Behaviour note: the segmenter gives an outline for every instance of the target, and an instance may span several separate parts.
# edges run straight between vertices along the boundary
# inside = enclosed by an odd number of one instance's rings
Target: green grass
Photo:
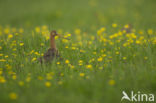
[[[71,0],[48,0],[44,1],[40,0],[26,0],[28,1],[20,0],[1,0],[0,3],[0,77],[0,103],[46,103],[105,103],[121,102],[122,91],[126,91],[129,95],[131,91],[149,94],[156,94],[156,51],[156,19],[155,8],[156,0],[77,0],[79,1]],[[64,39],[60,38],[56,40],[58,49],[63,60],[56,59],[51,63],[42,65],[36,61],[49,47],[49,39],[45,39],[49,36],[49,31],[56,29],[60,33],[69,39],[66,43]],[[132,24],[133,26],[132,33],[128,34],[121,30],[126,24]],[[111,27],[113,23],[117,24],[116,28]],[[82,65],[78,65],[80,60],[83,60]],[[36,32],[36,28],[40,28],[40,32]],[[45,84],[52,83],[48,88]],[[102,32],[101,28],[105,28],[106,30]],[[88,64],[92,66],[91,68],[87,68]],[[102,62],[97,60],[102,57]],[[124,103],[129,102],[124,99]],[[67,36],[70,32],[71,36]],[[69,59],[69,63],[65,62]],[[42,32],[47,32],[46,35]],[[24,30],[23,32],[19,30]]]

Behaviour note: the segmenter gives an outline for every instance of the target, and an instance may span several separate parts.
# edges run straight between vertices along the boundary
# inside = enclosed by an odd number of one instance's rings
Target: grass
[[[26,102],[35,103],[33,102],[41,103],[45,102],[49,103],[53,102],[58,103],[104,103],[121,102],[122,91],[126,91],[129,95],[131,91],[149,94],[156,94],[156,84],[155,80],[156,76],[156,30],[155,26],[156,22],[155,20],[156,14],[154,14],[155,6],[155,0],[112,0],[108,1],[104,0],[81,0],[77,1],[71,0],[67,1],[53,0],[54,1],[48,0],[44,2],[41,0],[36,1],[34,0],[27,1],[17,0],[12,1],[2,0],[0,2],[0,14],[0,73],[0,103],[28,103]],[[63,60],[55,59],[52,63],[40,65],[37,60],[49,47],[49,32],[54,29],[68,39],[56,38],[57,46]],[[130,29],[131,33],[126,33],[126,29]],[[131,29],[128,24],[132,24],[133,28]],[[129,102],[125,100],[122,102]]]

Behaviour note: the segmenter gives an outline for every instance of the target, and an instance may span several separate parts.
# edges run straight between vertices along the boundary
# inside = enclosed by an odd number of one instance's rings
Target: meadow
[[[156,95],[156,18],[156,1],[154,0],[76,0],[16,0],[0,0],[0,103],[115,103],[129,103],[130,101],[126,100],[120,101],[123,95],[122,90],[129,94],[133,91],[137,93],[153,94]],[[50,30],[56,30],[63,38],[56,36],[55,38],[58,51],[63,59],[56,59],[49,63],[41,64],[38,60],[38,58],[42,57],[50,46],[49,40]]]

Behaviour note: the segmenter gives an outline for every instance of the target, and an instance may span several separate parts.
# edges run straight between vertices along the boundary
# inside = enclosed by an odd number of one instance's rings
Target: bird
[[[133,25],[131,24],[127,24],[126,26],[121,29],[121,31],[125,31],[125,33],[132,33],[133,29]]]
[[[59,34],[57,34],[56,30],[54,30],[50,32],[50,47],[47,51],[47,52],[44,53],[43,57],[40,57],[39,60],[41,64],[44,63],[48,63],[52,62],[55,58],[59,58],[60,56],[59,52],[56,47],[55,38],[57,36],[59,36]]]

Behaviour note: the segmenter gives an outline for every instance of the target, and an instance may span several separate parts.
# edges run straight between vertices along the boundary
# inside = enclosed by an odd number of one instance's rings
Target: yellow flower
[[[85,51],[84,50],[80,50],[81,53],[85,53]]]
[[[46,87],[50,87],[51,85],[51,83],[47,81],[46,83],[45,81],[45,85]]]
[[[13,92],[9,94],[10,99],[15,100],[18,98],[17,94]]]
[[[79,63],[83,63],[83,61],[81,60],[79,60]]]
[[[138,40],[136,40],[136,44],[139,44],[142,43]]]
[[[103,60],[102,56],[101,58],[100,56],[97,60],[100,62]]]
[[[129,28],[129,25],[128,24],[123,27],[125,28]]]
[[[147,58],[149,57],[144,57],[145,60],[149,59]]]
[[[106,57],[107,55],[106,54],[102,54],[102,57]]]
[[[88,41],[88,45],[91,45],[92,43],[92,41]]]
[[[66,39],[62,39],[63,44],[64,43],[67,43],[69,41]]]
[[[38,76],[38,80],[43,80],[43,77],[42,76]]]
[[[6,66],[6,69],[9,69],[7,70],[12,69],[12,66],[8,64],[4,65]]]
[[[60,37],[57,36],[55,36],[55,40],[56,40]]]
[[[58,29],[57,33],[58,31],[58,34],[62,34],[63,32],[63,30],[62,29]]]
[[[19,33],[15,33],[16,36],[20,34]]]
[[[93,54],[98,54],[95,52],[93,52]]]
[[[39,44],[42,46],[44,46],[44,43]]]
[[[115,81],[113,80],[109,80],[109,85],[113,86],[114,84],[115,86]]]
[[[128,57],[123,57],[123,60],[126,60],[127,58]]]
[[[107,29],[104,27],[103,26],[100,30],[102,31],[100,32],[103,32]]]
[[[123,46],[125,47],[129,44],[126,43],[124,43]]]
[[[33,62],[37,60],[38,59],[34,57],[31,61]]]
[[[58,84],[61,85],[64,83],[62,81],[58,81]]]
[[[53,79],[52,75],[49,73],[47,73],[46,78],[48,80],[49,80]]]
[[[98,68],[101,70],[104,68],[102,66]]]
[[[114,45],[114,42],[110,41],[109,42],[110,45]]]
[[[8,70],[8,74],[11,75],[14,73],[14,72],[10,70],[9,72]]]
[[[11,35],[10,33],[8,36],[9,39],[13,37],[12,33]]]
[[[119,53],[117,50],[116,52],[117,56]]]
[[[49,40],[50,39],[49,36],[46,36],[46,40]]]
[[[115,24],[112,24],[112,27],[115,28],[117,27],[117,24],[113,23]]]
[[[74,69],[76,67],[70,64],[69,65],[71,69]]]
[[[66,35],[69,37],[72,35],[69,33]]]
[[[84,73],[80,73],[80,76],[83,77],[86,75]]]
[[[86,79],[90,79],[90,76],[86,76]]]
[[[70,48],[67,46],[65,46],[65,48]]]
[[[129,38],[133,38],[136,39],[137,37],[135,33],[131,33],[129,36],[131,37]]]
[[[5,58],[8,58],[8,55],[6,55]]]
[[[5,83],[6,81],[4,77],[0,76],[0,83]]]
[[[2,47],[0,45],[0,50],[2,50]]]
[[[0,76],[3,72],[2,69],[1,71],[0,69]]]
[[[47,30],[48,27],[45,25],[43,25],[42,28],[42,30]]]
[[[12,78],[14,80],[16,80],[17,76],[16,78],[16,75],[13,75]]]
[[[24,44],[25,43],[20,43],[20,46],[23,46]]]
[[[153,34],[153,30],[152,29],[148,29],[148,34],[152,35]]]
[[[5,34],[7,34],[11,31],[10,30],[9,28],[5,28],[4,31]]]
[[[24,31],[24,29],[20,28],[19,31],[19,33],[23,33]]]
[[[69,60],[66,60],[65,63],[68,64],[69,64]]]
[[[81,32],[81,30],[79,29],[75,29],[75,34],[79,35]]]
[[[72,50],[75,50],[76,48],[77,47],[72,47]]]
[[[24,82],[22,81],[20,81],[18,82],[19,86],[23,86],[24,84]]]
[[[58,66],[60,63],[61,62],[57,62]]]
[[[43,52],[42,54],[41,52],[41,56],[44,56]]]
[[[0,62],[5,62],[7,60],[4,59],[0,59]]]
[[[35,30],[37,33],[40,33],[40,27],[36,27]]]
[[[33,53],[36,55],[41,55],[37,52]]]
[[[30,82],[31,78],[31,77],[28,76],[26,79],[26,82]]]
[[[79,60],[79,64],[80,66],[83,65],[83,61],[81,60]]]
[[[34,51],[33,49],[30,53],[30,54],[34,53]]]
[[[86,68],[91,69],[92,67],[92,65],[86,65]]]
[[[142,35],[143,33],[144,35],[144,31],[142,30],[141,29],[138,33]]]
[[[64,76],[64,73],[61,73],[60,76]]]

